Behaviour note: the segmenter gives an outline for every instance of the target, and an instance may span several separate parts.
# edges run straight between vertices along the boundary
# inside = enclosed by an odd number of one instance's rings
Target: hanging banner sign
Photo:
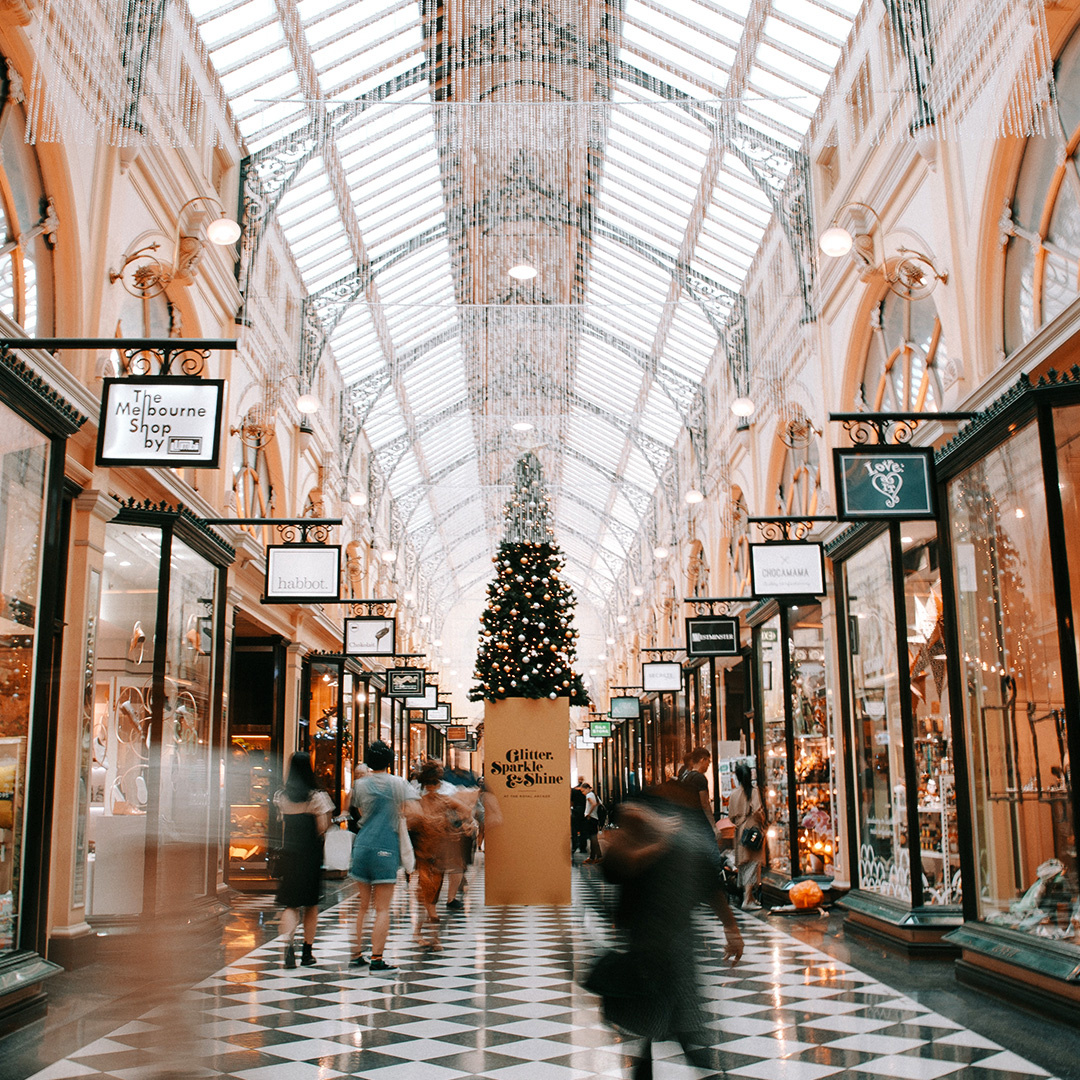
[[[100,467],[127,466],[190,468],[217,468],[219,464],[220,438],[225,381],[175,376],[104,378],[95,463]]]
[[[337,602],[339,597],[341,557],[341,547],[337,545],[307,544],[268,545],[265,593],[262,603],[316,603]]]
[[[822,544],[803,541],[778,541],[750,545],[752,592],[757,597],[808,596],[825,596],[824,550]]]
[[[587,735],[578,735],[575,740],[575,749],[582,750],[591,750],[602,744],[603,739],[593,739]]]
[[[426,721],[433,723],[447,722],[451,719],[450,714],[450,708],[449,704],[445,703],[437,706],[427,711]]]
[[[834,472],[839,517],[846,520],[936,519],[935,480],[933,448],[889,445],[834,449]]]
[[[469,729],[466,725],[452,725],[447,728],[445,733],[448,741],[460,741],[468,739],[470,734]]]
[[[617,696],[610,699],[609,715],[614,719],[640,719],[640,700],[632,696]]]
[[[361,616],[344,619],[343,650],[346,655],[368,657],[393,656],[396,651],[396,619],[374,616]]]
[[[740,655],[740,642],[739,619],[730,617],[706,616],[686,619],[687,639],[687,655],[693,657],[731,657]]]
[[[589,734],[592,739],[600,739],[612,736],[612,725],[610,721],[594,721],[589,723]]]
[[[645,692],[679,692],[682,688],[682,670],[680,662],[655,661],[642,663],[642,685]]]
[[[397,668],[387,670],[386,695],[392,697],[410,697],[423,695],[425,690],[425,673],[423,669]]]
[[[422,694],[406,697],[404,704],[406,709],[415,710],[433,710],[438,704],[438,686],[434,684],[425,685]]]

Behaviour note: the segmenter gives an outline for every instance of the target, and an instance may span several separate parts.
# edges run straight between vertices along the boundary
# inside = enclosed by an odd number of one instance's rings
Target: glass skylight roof
[[[328,349],[347,384],[382,378],[386,387],[365,417],[365,433],[393,496],[409,503],[413,522],[436,526],[424,542],[424,560],[451,567],[446,602],[486,581],[503,522],[484,518],[504,498],[485,498],[480,477],[504,475],[521,448],[508,431],[520,415],[533,421],[553,498],[556,534],[568,557],[567,574],[598,603],[613,594],[613,568],[627,557],[623,538],[644,528],[618,484],[654,493],[661,480],[640,446],[673,447],[686,420],[669,387],[695,387],[723,347],[714,324],[732,309],[773,213],[766,185],[783,186],[792,163],[781,148],[799,146],[860,4],[853,0],[588,0],[556,8],[569,23],[531,40],[562,39],[574,47],[550,57],[510,56],[507,73],[450,34],[479,34],[519,7],[524,27],[540,8],[519,0],[453,0],[425,30],[419,0],[188,0],[251,153],[272,157],[290,135],[320,117],[330,133],[282,196],[276,215],[310,296],[335,287],[363,266],[374,272],[332,329]],[[687,267],[714,297],[711,322],[684,282]],[[756,177],[741,158],[761,135],[771,141],[759,154],[769,162]],[[530,123],[504,103],[529,100],[529,92],[548,102]],[[525,259],[541,270],[533,283],[513,283],[505,271]],[[732,123],[744,124],[739,148],[728,143]],[[543,75],[551,84],[542,91],[521,90]]]

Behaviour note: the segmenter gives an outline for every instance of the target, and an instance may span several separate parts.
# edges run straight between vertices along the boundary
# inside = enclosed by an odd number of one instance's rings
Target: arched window
[[[1055,65],[1057,92],[1056,99],[1061,125],[1061,137],[1033,137],[1027,142],[1011,205],[1007,207],[1002,224],[1007,243],[1004,295],[1005,353],[1011,354],[1070,304],[1080,292],[1080,177],[1076,152],[1080,143],[1080,31],[1073,34]]]
[[[821,468],[820,433],[799,409],[781,428],[778,436],[787,448],[777,486],[773,513],[782,516],[817,516],[821,494]]]
[[[8,61],[4,61],[0,73],[0,232],[0,313],[21,326],[31,336],[51,336],[54,326],[52,247],[59,224],[51,203],[47,198],[35,153],[25,140],[26,119],[22,104],[22,87],[20,78]]]
[[[931,295],[916,299],[890,290],[875,308],[872,316],[870,341],[864,358],[856,408],[877,412],[935,412],[941,409],[943,390],[941,374],[947,363],[947,350],[940,317]]]

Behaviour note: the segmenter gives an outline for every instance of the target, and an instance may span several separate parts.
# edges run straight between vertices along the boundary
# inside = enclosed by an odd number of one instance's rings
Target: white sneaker
[[[742,910],[746,911],[755,910],[760,910],[762,906],[758,901],[751,901],[747,903],[742,904]]]

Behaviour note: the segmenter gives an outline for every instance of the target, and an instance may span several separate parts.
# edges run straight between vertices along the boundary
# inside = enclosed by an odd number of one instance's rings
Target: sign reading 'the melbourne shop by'
[[[891,445],[876,445],[864,447],[834,449],[834,465],[839,517],[850,520],[925,519],[936,517],[933,449],[929,447],[914,447]]]
[[[176,376],[152,377],[108,378],[104,379],[96,460],[97,466],[165,466],[177,468],[217,468],[219,463],[220,434],[225,381]]]

